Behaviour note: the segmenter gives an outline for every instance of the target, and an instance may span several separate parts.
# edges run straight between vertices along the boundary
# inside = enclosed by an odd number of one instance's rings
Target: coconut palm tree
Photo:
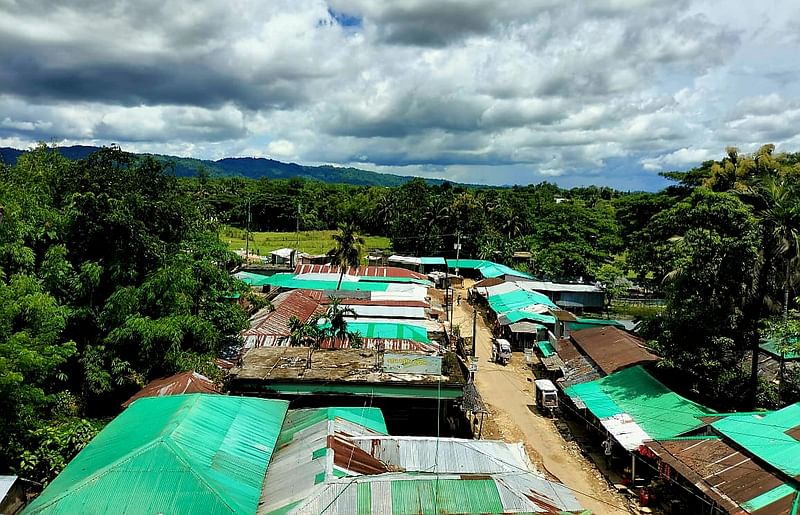
[[[800,259],[800,192],[797,185],[785,177],[776,178],[768,175],[756,181],[753,185],[748,187],[745,193],[755,206],[757,216],[770,243],[769,248],[764,250],[771,252],[782,269],[777,271],[782,281],[783,296],[782,309],[784,319],[788,316],[790,292],[794,276],[794,272]]]
[[[355,312],[350,306],[342,306],[341,299],[332,296],[327,310],[324,317],[328,320],[329,326],[329,331],[330,335],[334,340],[338,340],[344,342],[349,340],[352,333],[348,332],[346,316],[350,315],[356,318],[357,316]]]
[[[361,263],[361,258],[364,252],[365,242],[364,238],[357,232],[357,228],[352,224],[348,223],[339,226],[339,233],[332,236],[335,243],[335,247],[327,253],[332,259],[333,263],[340,267],[340,275],[336,290],[340,289],[344,274],[349,267],[358,267]]]

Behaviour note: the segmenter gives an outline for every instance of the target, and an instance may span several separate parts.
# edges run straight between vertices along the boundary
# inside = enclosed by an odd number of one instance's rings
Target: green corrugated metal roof
[[[783,357],[784,360],[793,360],[800,359],[800,352],[793,352],[791,351],[782,353],[777,347],[777,341],[773,340],[767,340],[759,345],[762,350],[772,355],[777,358]]]
[[[556,353],[555,349],[549,341],[541,341],[536,343],[544,357],[550,357]]]
[[[359,276],[359,282],[372,282],[395,283],[410,283],[428,286],[433,286],[433,282],[429,280],[421,279],[410,277],[395,277],[381,276],[379,277],[375,276]]]
[[[517,310],[536,304],[542,304],[558,310],[557,306],[546,296],[540,293],[523,290],[518,290],[510,292],[494,295],[488,297],[488,302],[491,308],[499,315],[510,311]]]
[[[581,318],[576,316],[576,322],[566,322],[568,330],[574,331],[601,326],[611,326],[623,329],[626,327],[621,323],[615,320],[607,319]]]
[[[471,259],[447,259],[446,261],[448,268],[472,269],[476,269],[485,264],[487,262],[483,260]]]
[[[276,447],[281,447],[292,439],[296,433],[314,425],[323,420],[331,420],[339,418],[358,424],[381,434],[388,435],[385,420],[380,408],[344,407],[342,408],[319,408],[291,410],[286,415]]]
[[[524,320],[548,324],[555,324],[555,317],[550,315],[519,310],[514,310],[502,314],[501,316],[508,318],[510,323],[515,323]]]
[[[595,381],[572,386],[564,391],[571,397],[579,397],[596,417],[602,419],[626,412],[652,439],[664,439],[673,437],[702,425],[698,417],[714,414],[713,410],[684,398],[670,390],[654,378],[639,365],[619,371]]]
[[[787,434],[786,431],[800,426],[800,403],[796,403],[780,410],[760,415],[752,415],[729,416],[712,423],[713,428],[779,470],[791,477],[796,478],[800,477],[800,441]]]
[[[458,384],[445,386],[434,383],[424,386],[420,385],[414,386],[384,384],[376,385],[349,382],[345,384],[322,384],[304,383],[271,382],[258,384],[258,389],[262,391],[271,391],[282,395],[327,394],[358,395],[380,397],[402,398],[457,399],[463,397],[463,385]]]
[[[426,329],[423,327],[407,324],[368,322],[361,322],[353,321],[347,323],[347,329],[351,332],[358,332],[364,338],[406,339],[424,343],[430,343]],[[330,327],[328,323],[323,327]]]
[[[484,278],[490,278],[499,277],[507,274],[532,279],[531,275],[514,269],[505,265],[486,260],[468,259],[448,259],[447,262],[448,267],[453,269],[457,268],[462,269],[477,269]]]
[[[251,286],[256,286],[254,287],[262,286],[268,284],[271,276],[267,276],[244,271],[240,271],[233,275],[238,279],[241,280]],[[283,273],[278,275],[284,275]]]
[[[420,257],[420,263],[423,265],[446,265],[444,257]]]
[[[263,479],[288,407],[288,402],[245,397],[193,394],[138,399],[110,423],[78,454],[37,499],[28,506],[24,513],[140,513],[144,514],[165,513],[256,513]]]
[[[296,279],[293,273],[280,273],[267,278],[261,285],[267,285],[292,289],[327,290],[336,290],[338,281],[312,280]],[[346,291],[386,291],[390,284],[386,282],[358,281],[342,281],[340,289]]]
[[[761,494],[741,504],[741,507],[750,512],[752,512],[762,508],[789,495],[797,494],[797,490],[791,486],[784,483]]]
[[[391,483],[392,513],[397,515],[416,514],[436,515],[442,513],[461,513],[465,514],[476,513],[501,513],[505,511],[500,495],[494,480],[488,479],[460,480],[442,479],[436,480],[395,481]]]

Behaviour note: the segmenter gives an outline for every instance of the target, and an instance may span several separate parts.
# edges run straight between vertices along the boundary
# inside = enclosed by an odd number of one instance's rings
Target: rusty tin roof
[[[659,357],[649,351],[644,341],[620,329],[609,326],[572,331],[570,337],[577,347],[596,363],[599,369],[607,375],[630,366],[658,361]]]

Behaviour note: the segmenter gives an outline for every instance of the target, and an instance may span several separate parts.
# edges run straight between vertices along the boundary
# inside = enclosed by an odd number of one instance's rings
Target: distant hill
[[[331,183],[339,183],[370,186],[398,186],[414,178],[413,177],[373,172],[359,169],[331,166],[309,166],[282,162],[270,159],[245,157],[233,158],[225,158],[215,161],[156,154],[137,154],[141,155],[149,155],[169,165],[175,176],[182,177],[191,177],[196,175],[198,169],[204,168],[210,172],[212,176],[238,176],[256,179],[260,178],[283,179],[297,177]],[[68,159],[83,159],[101,147],[86,146],[58,147],[59,152]],[[13,165],[24,151],[7,147],[0,147],[0,161]],[[438,185],[448,181],[437,179],[425,179],[429,184]]]

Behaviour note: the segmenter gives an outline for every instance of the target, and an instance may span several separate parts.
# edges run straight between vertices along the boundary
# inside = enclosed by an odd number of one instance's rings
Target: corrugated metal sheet
[[[800,427],[800,401],[781,410],[768,413],[764,415],[752,414],[727,416],[711,424],[714,430],[724,435],[790,477],[800,480],[800,441],[788,433]]]
[[[350,267],[346,270],[345,275],[382,278],[403,278],[425,280],[429,280],[426,275],[403,268],[397,267],[375,266],[362,266],[358,267]],[[334,274],[338,277],[341,269],[336,265],[324,264],[326,265],[314,265],[306,264],[304,265],[298,265],[295,270],[295,275],[306,274]]]
[[[455,473],[462,474],[516,472],[523,470],[534,471],[534,467],[529,460],[521,443],[509,444],[503,442],[487,440],[469,440],[450,438],[416,437],[382,436],[364,436],[351,439],[358,447],[389,466],[392,470],[410,472]]]
[[[488,302],[491,308],[499,315],[510,311],[519,310],[537,304],[542,304],[551,308],[558,309],[558,307],[548,298],[544,295],[536,292],[531,292],[520,289],[511,292],[488,296]]]
[[[376,338],[362,338],[361,343],[363,349],[376,350],[417,352],[432,353],[438,353],[441,349],[440,345],[436,342],[424,343],[406,339]],[[322,342],[320,348],[325,349],[335,348],[338,349],[345,349],[350,348],[350,341],[327,339]]]
[[[268,513],[303,500],[316,491],[324,490],[323,481],[335,479],[334,471],[336,448],[331,446],[330,438],[339,433],[351,435],[365,435],[386,434],[385,422],[380,410],[376,408],[320,408],[318,409],[293,410],[288,413],[278,440],[278,444],[266,475],[258,509],[258,513]]]
[[[598,319],[590,318],[574,317],[572,321],[568,320],[567,327],[569,331],[577,331],[590,328],[610,326],[625,329],[624,324],[616,320],[606,319]]]
[[[571,332],[570,337],[577,347],[582,351],[606,374],[610,374],[622,369],[633,365],[651,363],[659,360],[658,356],[650,352],[643,340],[615,327],[598,327]]]
[[[653,439],[668,439],[696,428],[703,424],[700,418],[715,413],[711,410],[684,398],[668,389],[654,378],[640,366],[634,366],[594,381],[575,385],[565,389],[565,393],[572,398],[579,398],[600,421],[620,415],[625,414]],[[626,419],[608,423],[623,435],[634,431],[627,431]],[[634,446],[629,438],[624,437],[628,449],[637,448],[641,441]]]
[[[424,256],[419,258],[422,265],[445,265],[446,263],[445,258],[441,257],[431,256]]]
[[[582,512],[583,508],[569,489],[562,484],[547,480],[542,477],[534,475],[504,474],[495,478],[503,503],[504,510],[521,512],[528,509],[529,503],[533,503],[537,508],[530,511],[549,513],[567,512],[574,513]],[[516,497],[512,504],[512,496]]]
[[[0,475],[0,503],[7,496],[9,491],[14,485],[18,478],[18,476],[12,475]]]
[[[563,377],[558,380],[559,384],[565,389],[574,385],[596,380],[600,377],[600,373],[590,361],[580,353],[570,339],[560,339],[556,341],[556,351],[562,363]]]
[[[581,510],[573,495],[563,486],[548,481],[534,472],[522,445],[490,441],[386,436],[384,423],[379,410],[366,408],[330,409],[289,411],[277,442],[277,448],[266,476],[258,513],[305,514],[345,514],[372,513],[391,514],[430,513],[445,514],[468,513],[554,513],[561,510]]]
[[[512,333],[522,333],[533,334],[537,333],[540,329],[544,329],[544,326],[531,322],[525,321],[521,321],[509,325],[509,328]]]
[[[583,509],[569,490],[562,486],[532,474],[517,473],[486,475],[425,475],[394,473],[340,479],[326,484],[326,488],[290,510],[289,514],[303,514],[350,515],[358,513],[359,496],[369,496],[371,513],[405,515],[419,513],[428,513],[442,515],[472,513],[541,513],[578,512]]]
[[[456,268],[463,269],[474,269],[479,271],[484,278],[494,278],[508,275],[516,277],[532,279],[533,277],[526,273],[516,270],[504,265],[485,260],[463,259],[447,259],[447,266],[452,269]]]
[[[234,274],[234,277],[246,283],[251,286],[257,287],[267,285],[270,281],[269,276],[249,272],[241,271]]]
[[[513,311],[507,312],[499,316],[497,321],[499,325],[509,325],[524,320],[546,324],[555,324],[555,319],[553,316],[532,311],[522,310],[515,310]]]
[[[522,289],[515,284],[517,283],[503,281],[493,286],[490,286],[483,288],[481,293],[485,296],[490,297],[507,293],[519,291]]]
[[[215,394],[219,393],[217,387],[213,381],[205,376],[196,372],[191,371],[187,371],[167,377],[154,380],[149,383],[141,390],[122,404],[123,407],[127,407],[136,400],[140,398],[182,394],[201,393]]]
[[[485,290],[487,288],[499,285],[504,283],[505,281],[504,279],[497,277],[499,278],[492,278],[484,279],[475,283],[472,288],[483,289],[484,291],[479,293],[485,296],[486,295]]]
[[[270,252],[270,255],[274,255],[287,260],[291,258],[291,256],[295,251],[294,249],[288,248],[282,248]]]
[[[387,258],[387,262],[391,263],[395,263],[410,266],[418,266],[422,264],[421,258],[417,257],[409,256],[393,255]]]
[[[242,513],[253,513],[257,507],[263,479],[288,407],[288,402],[253,398],[194,394],[144,398],[135,402],[104,428],[70,463],[27,509],[25,513]]]
[[[375,322],[370,319],[359,318],[354,321],[347,321],[347,327],[348,331],[360,333],[363,338],[369,338],[408,339],[425,343],[430,342],[426,329],[421,325],[413,325],[409,323]]]
[[[443,328],[442,323],[433,320],[389,318],[359,317],[356,319],[348,319],[348,326],[355,324],[378,325],[392,325],[409,326],[423,330],[427,333],[432,333],[443,332]],[[402,337],[391,334],[381,334],[381,337],[393,338]],[[373,337],[373,336],[363,332],[361,336]],[[419,339],[416,341],[423,341],[427,342],[428,340]],[[415,330],[415,334],[422,334],[416,332]]]
[[[261,280],[259,286],[267,285],[278,288],[293,289],[304,289],[332,291],[336,291],[338,279],[325,281],[307,280],[300,280],[290,273],[278,273]],[[394,285],[390,283],[353,281],[349,282],[345,281],[341,285],[339,289],[345,291],[387,291],[390,286],[419,286],[403,284]]]
[[[289,326],[289,320],[294,316],[304,322],[308,320],[314,313],[321,313],[325,310],[320,306],[319,296],[305,290],[295,290],[278,295],[273,303],[274,311],[264,310],[260,311],[252,318],[250,327],[240,333],[245,342],[244,348],[250,348],[266,346],[275,346],[286,344],[291,333]]]
[[[571,292],[594,293],[602,293],[602,290],[596,286],[587,284],[577,284],[555,283],[547,281],[518,281],[517,284],[526,289],[542,292]]]
[[[391,318],[426,319],[426,313],[424,308],[416,307],[385,306],[379,305],[363,305],[351,304],[347,301],[346,305],[353,309],[358,317]]]
[[[340,279],[340,275],[337,273],[306,273],[304,274],[298,274],[294,276],[294,279],[298,281],[311,281],[330,282],[336,284]],[[346,274],[341,277],[342,283],[354,283],[359,281],[359,277]],[[315,266],[313,265],[300,265],[303,266]]]
[[[644,443],[646,447],[705,494],[733,514],[744,504],[785,484],[778,476],[770,472],[741,452],[717,437],[705,437],[694,439],[663,440]],[[764,515],[768,513],[781,513],[764,511]],[[792,492],[786,494],[791,496]]]
[[[397,300],[375,299],[371,298],[355,298],[345,297],[342,302],[349,306],[372,306],[395,307],[409,307],[426,309],[430,308],[430,302],[423,300]],[[329,304],[330,300],[327,298],[322,298],[322,304]]]

